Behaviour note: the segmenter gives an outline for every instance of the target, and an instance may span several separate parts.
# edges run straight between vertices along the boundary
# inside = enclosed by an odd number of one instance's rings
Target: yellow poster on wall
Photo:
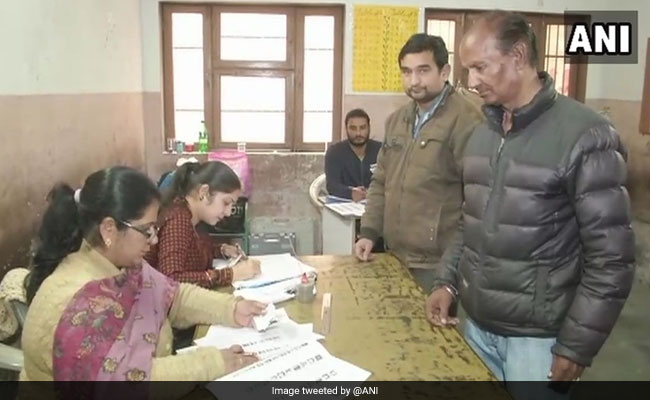
[[[395,7],[356,5],[354,19],[353,89],[360,92],[402,92],[401,74],[397,60],[400,49],[412,34],[417,33],[418,28],[419,8],[415,7]]]

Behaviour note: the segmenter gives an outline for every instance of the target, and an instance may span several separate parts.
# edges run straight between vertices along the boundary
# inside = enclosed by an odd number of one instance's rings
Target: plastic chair
[[[0,369],[18,372],[20,372],[24,364],[24,356],[21,348],[12,346],[2,343],[0,343]],[[16,318],[21,328],[23,327],[27,312],[27,305],[18,301],[11,301],[10,304]],[[17,346],[20,346],[20,341],[18,341]]]
[[[0,369],[18,372],[20,372],[23,366],[24,362],[23,350],[1,343],[0,344]]]
[[[12,345],[0,343],[0,369],[11,371],[18,372],[23,368],[24,362],[24,356],[21,347],[20,338],[16,343],[12,343]],[[23,328],[28,309],[28,305],[19,300],[6,300],[1,300],[10,307],[6,307],[4,308],[12,313],[19,325],[19,330]],[[18,275],[14,275],[15,278]]]
[[[324,206],[324,201],[320,198],[323,196],[327,196],[326,183],[326,174],[321,174],[310,184],[309,191],[310,199],[312,203],[318,210],[322,210]]]

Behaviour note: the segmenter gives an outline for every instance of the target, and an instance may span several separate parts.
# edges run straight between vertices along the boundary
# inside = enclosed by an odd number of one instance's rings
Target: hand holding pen
[[[248,257],[245,253],[241,247],[239,243],[237,243],[236,246],[237,252],[238,250],[238,255],[242,255],[241,256],[243,260],[247,260],[248,258]]]
[[[261,265],[259,261],[253,259],[249,259],[241,248],[238,243],[235,247],[237,251],[237,256],[230,262],[229,267],[233,268],[233,281],[237,281],[246,280],[255,277],[261,273]]]

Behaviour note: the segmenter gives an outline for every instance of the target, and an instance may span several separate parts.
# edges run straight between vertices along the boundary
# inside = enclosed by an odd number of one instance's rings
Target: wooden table
[[[318,273],[317,289],[319,294],[313,303],[303,304],[293,300],[279,305],[285,308],[292,319],[299,323],[314,323],[314,331],[322,332],[321,304],[323,293],[332,292],[332,307],[330,331],[323,343],[331,354],[372,372],[371,380],[423,380],[427,381],[484,380],[496,380],[493,376],[455,328],[432,328],[425,318],[424,307],[425,296],[396,258],[382,253],[373,262],[360,263],[352,256],[303,256],[301,260],[317,269]],[[205,336],[207,326],[197,327],[196,337]]]

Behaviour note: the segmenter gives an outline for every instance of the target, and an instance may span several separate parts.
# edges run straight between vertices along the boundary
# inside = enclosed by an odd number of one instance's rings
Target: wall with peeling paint
[[[7,267],[26,264],[31,240],[34,236],[45,206],[45,195],[56,181],[66,181],[77,188],[91,171],[117,164],[144,168],[144,138],[139,3],[131,0],[97,1],[45,0],[0,1],[0,46],[2,53],[0,84],[0,136],[2,140],[0,166],[0,278]]]

